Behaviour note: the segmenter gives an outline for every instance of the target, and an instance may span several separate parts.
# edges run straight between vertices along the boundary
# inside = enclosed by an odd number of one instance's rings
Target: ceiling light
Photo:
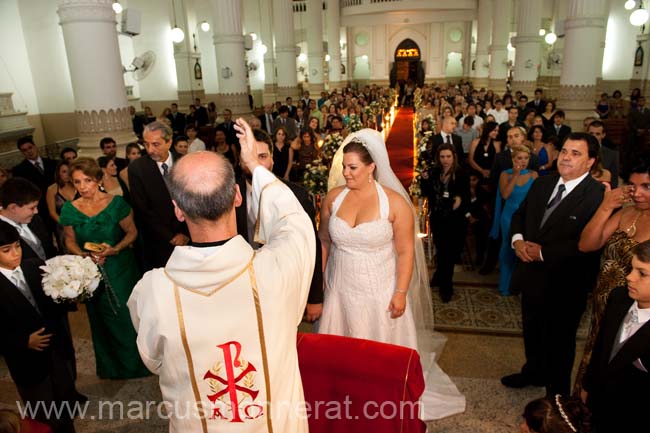
[[[635,0],[627,0],[624,5],[624,6],[626,10],[631,10],[635,8],[636,4]]]
[[[328,62],[332,59],[331,58],[329,54],[326,54],[325,57],[325,61]]]
[[[201,30],[204,32],[208,32],[210,29],[210,25],[207,21],[203,21],[200,25]]]
[[[556,35],[552,32],[546,34],[544,39],[547,44],[552,45],[557,41],[557,35]]]
[[[112,5],[112,8],[116,14],[120,14],[121,13],[123,9],[121,5],[118,1],[114,1]]]
[[[635,26],[641,26],[647,23],[650,16],[650,15],[646,9],[637,9],[631,14],[629,19],[631,24]]]
[[[173,42],[175,43],[179,43],[183,41],[185,36],[183,30],[178,27],[174,27],[171,31],[171,37]]]
[[[306,54],[302,53],[298,56],[298,60],[302,62],[304,62],[307,58]]]
[[[538,33],[540,37],[541,36],[545,36],[546,32],[546,30],[544,29],[540,29]]]

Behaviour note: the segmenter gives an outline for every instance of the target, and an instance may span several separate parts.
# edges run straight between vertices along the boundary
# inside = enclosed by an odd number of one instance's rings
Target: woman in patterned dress
[[[613,289],[626,284],[625,276],[631,271],[632,248],[637,244],[650,239],[650,161],[646,161],[632,170],[627,186],[607,191],[599,208],[583,231],[579,243],[579,249],[584,252],[595,251],[602,248],[601,265],[596,287],[593,292],[591,326],[585,346],[583,358],[578,371],[573,393],[579,393],[582,383],[582,377],[591,357],[591,353],[609,295]]]

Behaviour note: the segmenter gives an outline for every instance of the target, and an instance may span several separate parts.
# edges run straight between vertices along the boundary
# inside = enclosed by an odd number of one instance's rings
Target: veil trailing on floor
[[[415,251],[413,272],[410,281],[407,300],[411,307],[417,331],[418,345],[417,349],[420,355],[423,368],[426,372],[432,360],[430,354],[435,353],[439,354],[445,341],[444,336],[433,332],[434,326],[432,302],[427,269],[427,265],[422,242],[418,235],[420,225],[418,219],[418,215],[409,195],[391,168],[386,146],[380,133],[371,129],[364,129],[348,135],[334,155],[328,181],[328,191],[346,183],[342,172],[343,150],[350,141],[358,141],[367,148],[376,166],[375,173],[376,180],[381,185],[395,191],[401,195],[411,208],[414,221],[414,230],[413,234]]]

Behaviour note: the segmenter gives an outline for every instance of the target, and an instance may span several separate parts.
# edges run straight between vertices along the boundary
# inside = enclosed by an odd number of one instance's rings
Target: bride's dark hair
[[[343,152],[344,154],[349,153],[357,153],[364,164],[368,165],[374,162],[368,150],[365,146],[361,141],[357,139],[353,139],[344,147]]]

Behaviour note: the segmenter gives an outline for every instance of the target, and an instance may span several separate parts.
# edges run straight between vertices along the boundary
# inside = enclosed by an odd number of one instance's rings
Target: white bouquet
[[[69,301],[85,301],[92,297],[99,284],[101,277],[101,273],[97,266],[90,257],[83,257],[75,255],[60,255],[47,260],[45,265],[40,267],[44,272],[42,283],[44,293],[58,303]]]

